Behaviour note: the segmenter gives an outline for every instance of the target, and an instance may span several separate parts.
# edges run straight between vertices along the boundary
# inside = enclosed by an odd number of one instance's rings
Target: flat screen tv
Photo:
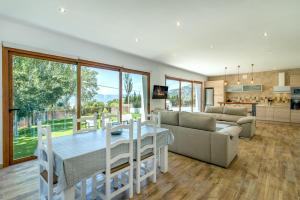
[[[168,88],[169,87],[165,86],[154,85],[153,90],[153,94],[152,99],[166,99],[168,95]]]

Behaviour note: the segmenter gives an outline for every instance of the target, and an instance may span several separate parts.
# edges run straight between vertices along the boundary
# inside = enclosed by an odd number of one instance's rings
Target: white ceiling
[[[12,0],[0,0],[0,14],[6,16],[18,19],[49,29],[100,44],[104,45],[154,60],[207,75],[219,75],[224,73],[224,67],[228,65],[228,73],[236,73],[236,65],[241,65],[241,72],[249,72],[251,63],[255,64],[255,71],[277,70],[300,67],[300,0],[294,0],[155,0],[28,0],[24,1]],[[61,6],[68,11],[62,14],[58,11]],[[176,21],[180,21],[181,26],[177,28]],[[263,36],[266,31],[268,36]],[[140,42],[135,42],[137,37]]]

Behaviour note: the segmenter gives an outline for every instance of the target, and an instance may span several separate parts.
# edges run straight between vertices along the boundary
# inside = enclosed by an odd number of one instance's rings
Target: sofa
[[[209,106],[211,107],[206,107],[205,112],[205,114],[214,117],[217,121],[219,123],[223,123],[242,127],[242,130],[240,134],[240,137],[250,138],[254,136],[256,129],[256,122],[255,117],[251,116],[247,116],[248,112],[247,108],[239,107],[233,107],[213,106]]]
[[[190,157],[227,168],[231,162],[236,156],[238,153],[240,127],[236,126],[228,126],[224,128],[218,128],[214,117],[201,113],[197,113],[165,111],[161,111],[161,127],[167,128],[174,134],[174,143],[169,146],[169,151]]]

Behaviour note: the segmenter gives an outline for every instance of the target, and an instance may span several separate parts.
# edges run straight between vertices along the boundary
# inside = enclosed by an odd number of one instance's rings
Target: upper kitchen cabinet
[[[243,92],[262,92],[263,90],[263,86],[261,85],[243,85]]]
[[[241,85],[229,85],[228,87],[227,85],[225,91],[228,92],[243,92],[243,86]]]
[[[263,88],[263,86],[261,85],[230,85],[226,87],[226,92],[262,92]]]

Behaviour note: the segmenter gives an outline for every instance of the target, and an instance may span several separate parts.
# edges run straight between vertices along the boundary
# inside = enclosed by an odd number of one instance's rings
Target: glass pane
[[[200,83],[194,83],[193,86],[193,112],[201,112],[201,108],[202,92],[202,84]]]
[[[140,117],[140,118],[145,119],[145,114],[147,113],[148,105],[148,77],[144,75],[129,73],[122,73],[122,85],[123,89],[122,94],[123,101],[122,108],[122,121],[127,121],[131,119],[136,119]]]
[[[192,83],[190,82],[183,82],[182,80],[181,85],[181,111],[185,111],[190,112],[192,111]]]
[[[166,109],[169,110],[175,111],[179,111],[179,103],[180,105],[179,96],[179,81],[175,80],[171,80],[167,79],[166,82],[166,86],[168,86],[168,99],[166,101]]]
[[[73,125],[72,116],[76,111],[76,90],[77,86],[76,77],[76,65],[62,63],[38,59],[19,56],[13,56],[12,74],[13,78],[12,82],[13,90],[13,106],[15,110],[13,114],[13,160],[26,157],[33,156],[35,150],[37,146],[37,121],[41,120],[43,125],[51,127],[53,137],[61,136],[65,135],[72,134]]]
[[[93,116],[96,112],[98,115],[98,127],[102,126],[100,125],[101,117],[102,113],[108,113],[119,114],[119,71],[113,71],[99,68],[89,67],[85,67],[81,67],[81,117]],[[116,117],[111,120],[117,121],[117,117]],[[82,126],[86,126],[83,123]]]

